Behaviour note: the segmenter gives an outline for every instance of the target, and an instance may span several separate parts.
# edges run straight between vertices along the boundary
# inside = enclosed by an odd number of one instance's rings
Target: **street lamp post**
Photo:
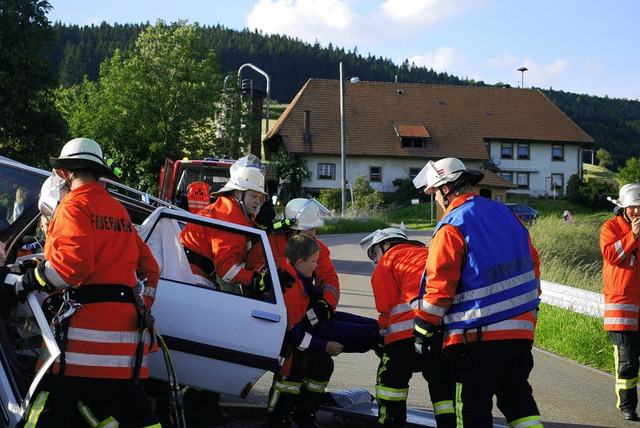
[[[528,70],[526,67],[521,67],[516,70],[519,71],[520,71],[522,75],[521,84],[521,88],[524,88],[524,72]]]
[[[343,64],[341,61],[339,65],[340,91],[340,115],[341,123],[340,121],[341,139],[341,212],[344,217],[346,210],[346,151],[345,132],[345,128],[344,87]]]
[[[341,212],[343,216],[346,211],[346,193],[347,189],[346,170],[346,151],[345,128],[345,108],[344,104],[345,100],[345,81],[342,62],[339,63],[339,75],[340,81],[339,85],[340,89],[340,118],[341,152]],[[351,83],[357,83],[360,79],[357,77],[351,77]]]

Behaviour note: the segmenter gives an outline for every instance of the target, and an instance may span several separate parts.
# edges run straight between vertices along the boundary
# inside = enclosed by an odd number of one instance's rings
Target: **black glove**
[[[265,270],[261,272],[254,272],[251,282],[251,288],[262,293],[266,294],[270,292],[272,287],[270,277]]]
[[[373,348],[374,351],[377,356],[382,359],[384,354],[384,347],[385,345],[384,340],[384,336],[380,336]]]
[[[277,270],[280,285],[283,293],[285,293],[287,289],[291,288],[295,282],[295,278],[288,272],[284,270],[280,269]]]
[[[305,322],[312,328],[313,328],[326,322],[333,318],[334,312],[331,306],[323,299],[318,299],[318,300],[311,302],[305,316]]]
[[[34,257],[34,258],[26,260],[21,261],[18,266],[19,266],[19,268],[20,274],[24,274],[30,269],[34,269],[38,267],[41,261],[38,258]]]
[[[263,205],[260,208],[255,218],[255,222],[258,227],[266,230],[273,229],[273,220],[275,219],[276,215],[275,207],[274,206],[270,199],[267,199]]]
[[[11,271],[9,267],[5,266],[0,266],[0,284],[3,284],[6,277]]]
[[[26,294],[31,291],[43,291],[47,292],[54,291],[55,287],[49,283],[44,274],[45,263],[40,263],[37,268],[28,269],[22,277],[22,280],[16,284],[16,294],[20,302],[26,301]]]
[[[436,331],[436,326],[418,317],[414,317],[414,325],[413,334],[415,338],[414,341],[414,345],[416,353],[426,356],[429,354],[431,344],[433,340],[433,337]]]

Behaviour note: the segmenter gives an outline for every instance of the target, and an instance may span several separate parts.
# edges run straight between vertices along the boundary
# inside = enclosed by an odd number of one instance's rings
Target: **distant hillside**
[[[274,35],[264,35],[258,32],[229,30],[221,26],[203,27],[206,35],[212,38],[223,72],[235,75],[242,64],[251,63],[269,74],[271,81],[271,99],[284,103],[289,103],[310,77],[336,79],[340,76],[338,64],[342,60],[346,75],[357,74],[362,80],[434,84],[487,86],[485,82],[463,79],[444,73],[439,73],[425,67],[416,67],[406,61],[401,64],[395,64],[389,59],[370,55],[363,57],[356,49],[349,51],[330,45],[324,48],[318,43],[310,44],[284,36]],[[541,91],[595,140],[594,151],[603,148],[613,155],[615,169],[631,157],[640,158],[640,102],[575,94],[551,89]],[[51,56],[60,85],[71,86],[80,82],[86,74],[90,80],[98,79],[100,63],[118,48],[126,51],[132,47],[137,35],[147,26],[139,24],[111,25],[104,23],[99,26],[82,27],[54,24],[57,40]],[[265,78],[248,67],[241,77],[253,79],[255,86],[265,89]],[[499,81],[494,86],[503,86]],[[591,160],[590,154],[584,160]]]

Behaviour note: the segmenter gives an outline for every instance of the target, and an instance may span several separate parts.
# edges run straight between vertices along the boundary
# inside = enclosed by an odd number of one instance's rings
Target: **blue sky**
[[[399,64],[407,59],[417,65],[490,84],[501,82],[515,86],[550,88],[574,93],[640,100],[640,1],[636,0],[258,0],[254,1],[244,0],[48,0],[54,9],[48,14],[49,20],[70,24],[88,25],[102,23],[154,23],[158,18],[170,23],[183,19],[203,25],[220,25],[233,29],[258,29],[267,34],[283,34],[311,43],[317,41],[324,46],[331,44],[353,51],[356,46],[360,54],[388,58]],[[516,70],[521,67],[529,69],[524,74]]]

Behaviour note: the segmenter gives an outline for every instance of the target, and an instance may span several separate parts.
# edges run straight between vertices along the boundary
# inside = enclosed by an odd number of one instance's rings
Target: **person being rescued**
[[[248,236],[194,223],[188,223],[180,234],[179,238],[185,250],[193,273],[208,280],[211,287],[238,294],[269,293],[269,283],[265,279],[265,271],[245,269],[245,260],[252,243]],[[255,227],[254,219],[266,198],[264,165],[255,155],[248,155],[238,160],[230,169],[230,178],[223,188],[211,194],[217,199],[197,213],[200,215],[249,227]]]

